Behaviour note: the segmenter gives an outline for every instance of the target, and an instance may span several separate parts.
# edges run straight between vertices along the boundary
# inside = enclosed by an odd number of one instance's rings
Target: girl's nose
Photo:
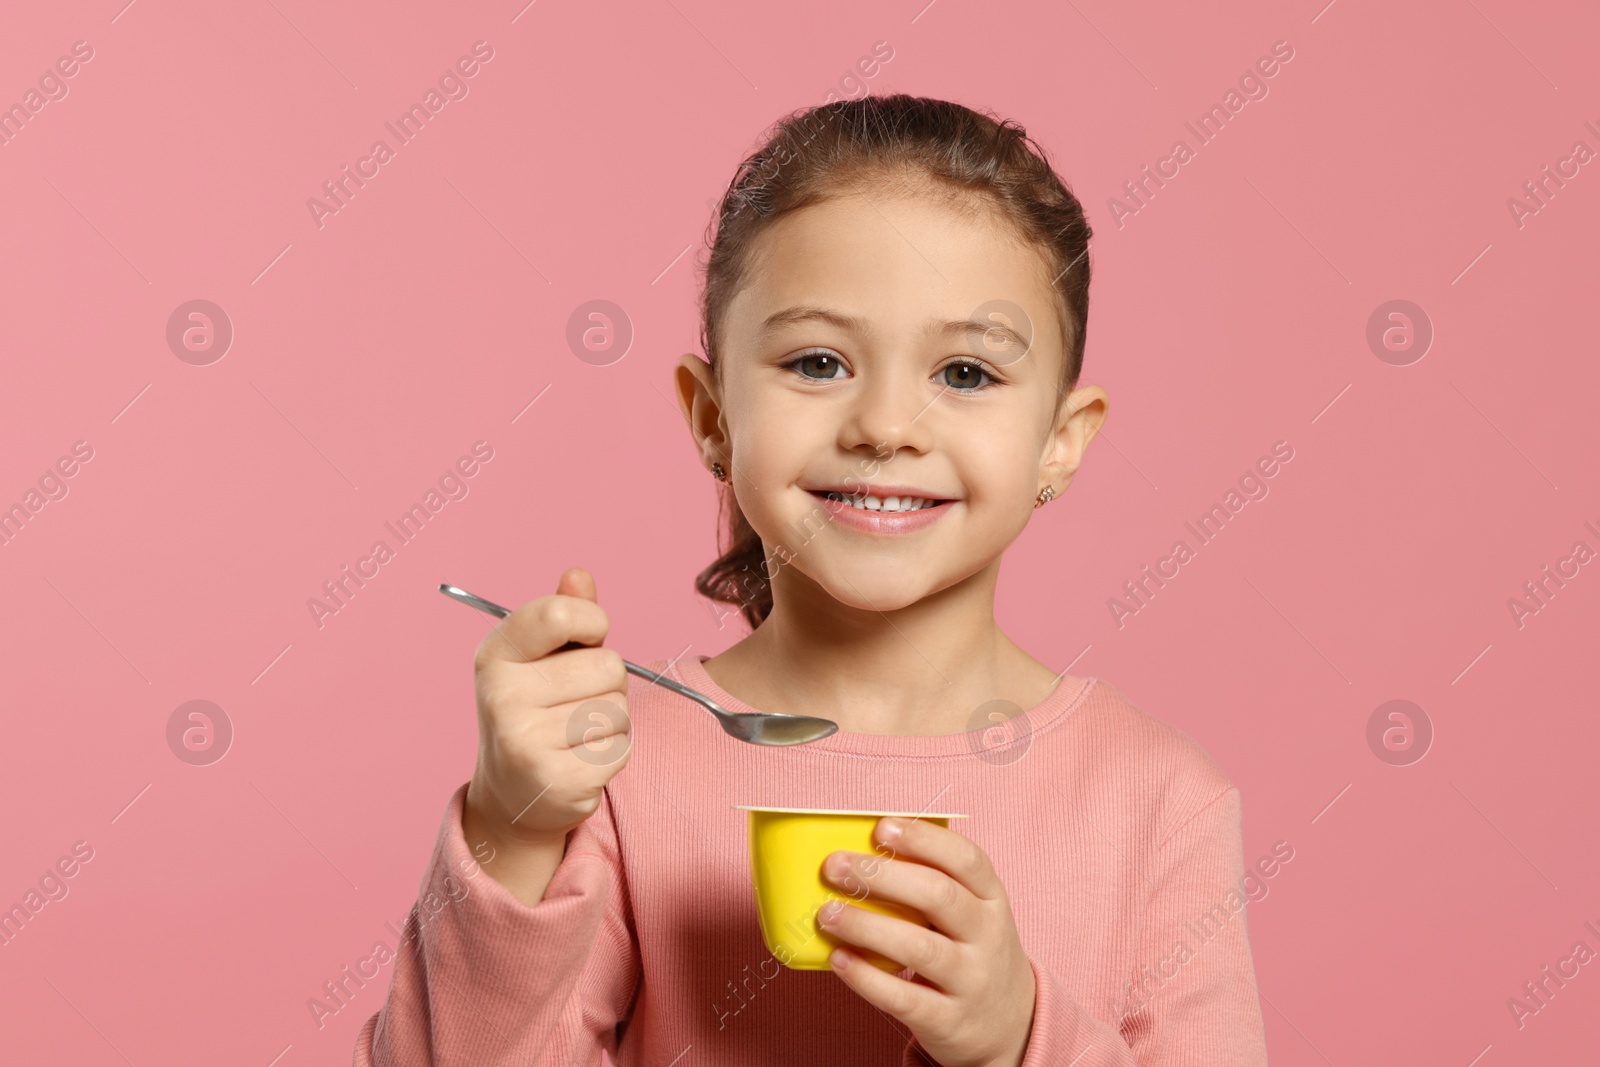
[[[902,448],[925,453],[931,446],[933,425],[931,412],[938,393],[931,383],[912,372],[879,371],[865,373],[841,430],[841,446],[848,450],[861,445],[897,451]]]

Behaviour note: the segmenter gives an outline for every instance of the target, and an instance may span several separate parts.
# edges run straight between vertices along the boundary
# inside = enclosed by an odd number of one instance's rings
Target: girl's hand
[[[1017,1067],[1024,1056],[1031,1028],[1035,999],[1035,975],[1021,944],[1003,885],[986,854],[975,843],[951,830],[923,820],[880,818],[875,835],[890,857],[835,851],[824,864],[824,876],[856,899],[867,893],[920,910],[936,928],[931,930],[901,919],[835,901],[821,909],[817,918],[831,936],[910,967],[915,977],[907,981],[876,967],[858,953],[839,947],[831,959],[836,972],[858,995],[908,1026],[925,1052],[943,1067]]]
[[[624,767],[630,753],[626,691],[629,677],[618,652],[601,647],[561,650],[568,641],[600,647],[609,629],[608,615],[597,603],[594,579],[585,569],[574,567],[562,574],[555,594],[526,602],[497,624],[477,648],[474,664],[480,744],[475,772],[468,788],[462,823],[467,842],[476,850],[482,839],[495,849],[496,862],[487,869],[528,903],[538,902],[564,849],[567,834],[599,808],[603,787]]]

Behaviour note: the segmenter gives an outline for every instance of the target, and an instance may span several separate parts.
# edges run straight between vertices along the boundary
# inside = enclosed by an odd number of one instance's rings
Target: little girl
[[[722,654],[647,663],[733,710],[812,714],[837,721],[840,732],[810,744],[770,748],[733,740],[701,706],[624,671],[589,572],[577,567],[500,623],[476,650],[480,750],[473,777],[452,794],[383,1007],[360,1031],[355,1065],[677,1065],[942,1065],[948,1067],[1263,1066],[1267,1059],[1244,914],[1240,792],[1192,739],[1135,707],[1106,681],[1054,672],[1009,640],[992,615],[1001,557],[1038,508],[1066,490],[1108,411],[1103,389],[1080,386],[1090,273],[1083,208],[1021,127],[944,101],[897,95],[835,102],[789,117],[739,170],[722,203],[705,272],[701,338],[707,360],[686,354],[675,369],[677,395],[703,465],[719,479],[730,519],[729,549],[697,579],[699,592],[740,612],[753,632]],[[948,829],[921,818],[881,818],[877,854],[833,853],[823,867],[842,898],[814,918],[834,943],[830,971],[789,970],[764,947],[750,878],[746,815],[738,805],[966,814]],[[932,928],[848,903],[869,893],[922,911]]]

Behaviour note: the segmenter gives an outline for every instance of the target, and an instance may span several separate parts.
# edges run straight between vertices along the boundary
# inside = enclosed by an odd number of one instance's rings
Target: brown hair
[[[1020,124],[943,100],[898,94],[839,101],[792,113],[775,125],[767,142],[740,164],[708,233],[709,258],[703,265],[701,344],[714,373],[720,376],[719,341],[722,315],[741,286],[757,238],[775,219],[865,185],[898,182],[904,187],[942,192],[999,210],[1026,242],[1037,248],[1053,275],[1052,288],[1058,293],[1065,358],[1061,382],[1064,392],[1075,388],[1082,369],[1091,270],[1086,255],[1092,233],[1079,202]],[[772,611],[771,584],[762,542],[737,505],[730,483],[719,487],[728,545],[717,560],[696,576],[695,589],[714,601],[737,604],[752,630]]]

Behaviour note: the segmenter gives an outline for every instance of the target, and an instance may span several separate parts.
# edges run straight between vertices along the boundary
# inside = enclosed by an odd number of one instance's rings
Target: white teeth
[[[881,498],[869,495],[846,495],[834,492],[824,494],[836,500],[841,500],[858,509],[878,511],[907,512],[933,506],[933,501],[924,498],[904,497],[889,497]]]

